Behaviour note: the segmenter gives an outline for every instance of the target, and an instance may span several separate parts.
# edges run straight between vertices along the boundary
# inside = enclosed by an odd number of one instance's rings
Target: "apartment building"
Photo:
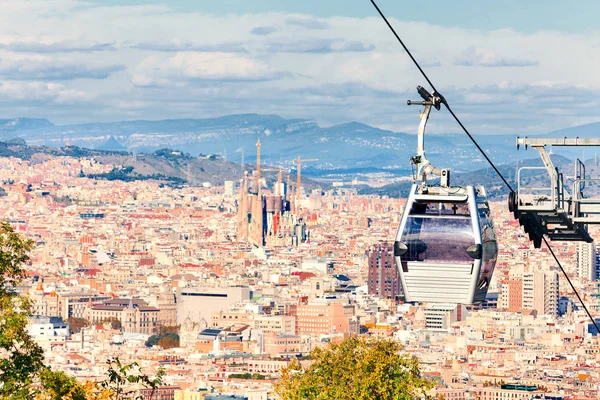
[[[501,292],[499,308],[506,311],[513,312],[517,312],[523,308],[523,281],[519,279],[509,279],[501,282]]]
[[[463,305],[457,304],[429,304],[424,308],[425,325],[426,329],[438,331],[447,331],[454,322],[461,320],[461,315],[464,315]]]
[[[523,291],[522,300],[524,309],[528,309],[535,310],[539,315],[544,314],[558,316],[559,284],[559,277],[557,271],[537,271],[535,272],[527,272],[523,274]]]
[[[334,332],[341,333],[357,333],[358,327],[351,323],[352,317],[354,314],[354,306],[351,304],[347,304],[336,302],[314,302],[297,306],[291,311],[296,318],[297,334],[300,335],[306,334],[321,335],[330,334]]]
[[[588,281],[593,281],[597,280],[597,275],[596,248],[594,243],[588,243],[582,242],[577,244],[577,272],[580,279]]]
[[[368,293],[383,298],[398,301],[402,293],[401,284],[393,253],[393,245],[388,243],[383,243],[376,245],[367,252],[368,262]]]

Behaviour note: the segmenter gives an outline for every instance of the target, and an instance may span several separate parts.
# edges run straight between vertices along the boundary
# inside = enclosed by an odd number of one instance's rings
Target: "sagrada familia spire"
[[[261,177],[260,154],[261,143],[259,139],[256,145],[257,149],[257,158],[256,171],[252,177],[245,173],[240,183],[240,193],[238,204],[237,239],[247,241],[258,247],[284,246],[297,245],[309,239],[305,221],[297,216],[295,212],[297,206],[294,192],[289,190],[290,186],[290,178],[288,174],[287,185],[282,183],[282,170],[279,171],[278,179],[273,191],[263,191],[263,183]]]

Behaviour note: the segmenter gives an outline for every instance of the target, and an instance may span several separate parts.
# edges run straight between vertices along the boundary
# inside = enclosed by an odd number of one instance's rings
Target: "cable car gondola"
[[[421,87],[416,88],[424,101],[407,103],[426,106],[421,115],[421,122],[419,127],[417,155],[411,158],[411,164],[416,165],[416,171],[398,231],[394,245],[394,254],[406,302],[431,302],[472,304],[484,301],[490,284],[496,260],[497,244],[485,190],[482,186],[451,187],[449,184],[450,170],[434,168],[425,157],[424,148],[424,131],[432,106],[438,109],[442,99],[434,92],[433,96]],[[425,182],[428,175],[438,176],[440,180],[439,185],[432,185]],[[416,182],[420,176],[422,182]]]

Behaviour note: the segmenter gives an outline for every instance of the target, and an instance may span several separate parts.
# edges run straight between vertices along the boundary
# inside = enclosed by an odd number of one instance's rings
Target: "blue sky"
[[[414,132],[418,119],[415,108],[405,107],[406,99],[415,97],[414,87],[425,83],[367,0],[295,0],[147,1],[5,0],[0,19],[0,117],[46,117],[56,123],[71,123],[135,119],[198,118],[237,113],[273,113],[289,118],[310,118],[325,126],[354,120],[394,131]],[[411,2],[392,0],[377,1],[435,83],[467,125],[476,133],[539,133],[600,120],[600,77],[600,31],[595,17],[600,14],[600,2],[584,1],[574,6],[565,1],[480,0]],[[431,120],[432,132],[457,132],[457,128],[446,113],[437,113]]]
[[[458,1],[438,0],[430,0],[425,3],[418,1],[380,0],[376,2],[388,16],[407,21],[425,21],[437,25],[475,29],[493,29],[510,28],[525,32],[533,32],[541,30],[558,30],[566,32],[582,32],[598,28],[598,16],[600,12],[600,2],[592,1],[578,2],[576,6],[563,0],[462,0]],[[170,8],[184,12],[199,12],[217,15],[228,14],[251,14],[271,12],[300,13],[323,18],[341,16],[360,18],[376,14],[369,0],[232,0],[210,1],[186,0],[154,0],[150,1],[132,0],[128,1],[116,0],[96,0],[95,4],[125,5],[168,4]]]

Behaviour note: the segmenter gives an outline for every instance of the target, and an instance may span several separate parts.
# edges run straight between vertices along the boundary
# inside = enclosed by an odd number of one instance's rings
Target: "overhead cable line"
[[[469,132],[449,106],[446,100],[437,90],[427,75],[399,36],[389,22],[374,0],[370,0],[373,5],[394,35],[423,76],[434,91],[434,96],[440,97],[441,101],[456,121],[494,170],[511,192],[515,192],[513,189],[484,151]]]
[[[504,183],[510,192],[514,193],[514,190],[487,155],[479,145],[450,107],[445,99],[437,90],[434,85],[395,30],[378,6],[374,0],[370,0],[373,5],[379,14],[396,38],[425,79],[434,91],[434,96],[438,96],[447,109],[456,121],[487,161]],[[595,327],[600,336],[600,329],[596,321],[592,316],[589,310],[571,281],[562,265],[547,240],[545,236],[541,235],[545,243],[566,279]]]
[[[595,320],[592,316],[589,310],[583,301],[567,274],[565,270],[562,266],[545,236],[542,236],[543,240],[550,251],[553,257],[558,264],[559,268],[560,268],[564,275],[583,307],[596,329],[599,335],[600,333],[600,328]]]

